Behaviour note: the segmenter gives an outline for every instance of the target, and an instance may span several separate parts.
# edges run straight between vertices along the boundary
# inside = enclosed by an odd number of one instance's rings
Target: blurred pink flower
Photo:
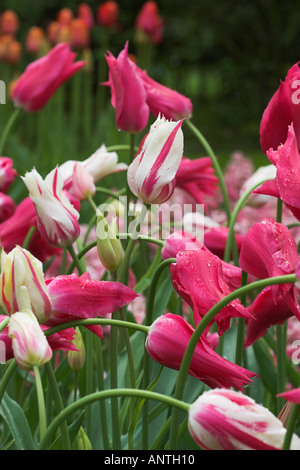
[[[163,21],[159,13],[159,9],[157,3],[153,1],[146,1],[138,13],[135,23],[135,27],[138,31],[143,33],[148,40],[153,44],[157,45],[162,41],[163,35]],[[143,41],[142,37],[140,40]]]
[[[0,192],[6,193],[9,189],[17,174],[17,172],[13,167],[13,160],[7,157],[0,157]]]
[[[58,88],[80,69],[86,64],[82,61],[74,62],[76,54],[70,50],[69,44],[61,43],[56,46],[46,55],[29,64],[24,72],[18,79],[13,88],[12,94],[12,98],[15,105],[24,109],[29,112],[35,112],[41,109],[49,100]]]

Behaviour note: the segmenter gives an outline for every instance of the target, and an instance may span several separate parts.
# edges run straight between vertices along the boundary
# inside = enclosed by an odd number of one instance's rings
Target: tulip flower
[[[153,1],[147,1],[142,7],[137,16],[135,24],[138,33],[137,38],[142,40],[141,34],[147,38],[152,44],[158,44],[162,41],[163,33],[163,22],[161,16],[159,15],[159,11],[157,3]]]
[[[77,327],[75,331],[75,338],[73,339],[74,349],[75,350],[70,350],[68,353],[68,363],[71,369],[76,372],[80,371],[83,367],[85,363],[85,359],[86,355],[85,350],[85,346],[83,338],[79,328]]]
[[[193,107],[190,99],[176,91],[161,84],[149,77],[147,73],[136,66],[136,72],[142,80],[146,93],[146,102],[148,105],[152,114],[157,118],[160,114],[169,120],[177,120],[191,117]]]
[[[12,10],[4,10],[0,17],[0,28],[1,34],[5,35],[7,34],[14,35],[16,34],[18,30],[20,25],[20,21],[18,15]]]
[[[84,200],[91,196],[95,195],[96,189],[92,175],[88,171],[84,166],[77,162],[76,162],[74,166],[73,180],[72,189],[72,193],[76,198],[80,200]]]
[[[180,316],[169,313],[157,318],[150,327],[145,346],[149,354],[155,361],[164,366],[175,370],[179,370],[186,349],[193,333],[195,329]],[[234,387],[240,390],[251,381],[251,377],[257,375],[237,365],[232,363],[216,353],[210,346],[208,341],[201,337],[194,351],[188,373],[192,376],[202,381],[211,388],[222,387]]]
[[[45,45],[45,34],[43,28],[35,26],[34,26],[29,29],[29,30],[26,36],[26,49],[29,54],[33,54],[35,55],[40,54],[40,53]]]
[[[85,23],[88,28],[91,29],[94,25],[94,19],[93,12],[90,6],[86,3],[80,3],[78,7],[77,14],[78,18],[82,19]]]
[[[104,2],[98,7],[97,14],[97,21],[100,26],[107,28],[111,28],[116,26],[117,25],[119,10],[119,6],[117,2],[109,0]]]
[[[110,225],[101,212],[97,210],[97,247],[99,258],[104,266],[111,272],[116,272],[120,266],[123,259],[123,251],[121,241],[117,237],[117,224],[115,218]]]
[[[45,241],[51,245],[61,247],[70,245],[78,238],[80,231],[80,227],[78,222],[79,214],[66,196],[63,191],[63,181],[57,168],[48,174],[44,181],[39,173],[34,168],[31,172],[27,172],[22,178],[29,192],[29,195],[35,205],[37,217],[37,225],[41,235]]]
[[[111,103],[115,110],[116,118],[116,124],[119,129],[131,133],[136,133],[141,131],[146,127],[149,116],[149,108],[146,102],[146,91],[142,80],[136,72],[135,66],[128,56],[128,41],[125,46],[116,59],[109,51],[105,57],[109,70],[109,81],[102,84],[111,87]]]
[[[261,186],[252,192],[255,194],[261,194],[273,196],[282,200],[288,207],[296,218],[300,221],[300,199],[299,195],[300,173],[300,161],[299,146],[296,133],[295,125],[291,124],[288,128],[287,133],[287,137],[283,144],[279,146],[276,150],[270,149],[267,152],[267,156],[270,161],[276,168],[276,175],[274,179],[271,179],[261,185]]]
[[[11,197],[6,194],[0,192],[0,223],[6,220],[11,217],[14,213],[16,208],[16,205],[14,201]]]
[[[82,168],[84,172],[88,172],[92,178],[95,184],[107,176],[118,172],[127,170],[128,166],[124,163],[118,163],[118,154],[115,152],[109,152],[103,143],[91,156],[83,161],[78,162],[78,161],[69,160],[62,164],[59,168],[60,173],[64,181],[64,189],[65,189],[73,194],[73,187],[77,186],[76,182],[74,179],[75,166],[78,165],[78,173]]]
[[[39,324],[35,315],[29,310],[14,313],[10,318],[9,327],[9,336],[12,340],[12,347],[14,356],[19,367],[26,371],[31,371],[34,365],[42,366],[50,360],[52,356],[52,350]]]
[[[50,316],[52,309],[51,301],[46,286],[44,279],[42,262],[32,256],[30,252],[20,247],[16,247],[7,255],[2,249],[1,258],[0,291],[1,293],[1,306],[6,313],[10,315],[17,311],[21,311],[25,309],[31,310],[36,316],[40,323],[44,323]]]
[[[170,266],[171,280],[174,288],[179,295],[186,301],[193,311],[195,324],[197,325],[201,319],[215,304],[233,291],[237,287],[236,283],[237,269],[239,270],[238,277],[240,277],[240,268],[233,267],[234,271],[230,273],[228,264],[223,264],[218,257],[207,250],[202,249],[200,250],[181,251],[177,255],[177,262]],[[230,319],[234,317],[252,318],[251,315],[238,299],[231,302],[218,313],[215,318],[220,336],[230,327]],[[234,282],[230,285],[230,275],[233,275]]]
[[[53,352],[54,351],[60,350],[67,351],[75,351],[76,347],[73,342],[75,335],[75,330],[72,328],[67,328],[60,331],[47,336],[47,340]],[[9,326],[6,326],[0,333],[0,341],[4,344],[5,348],[5,360],[6,362],[14,357],[14,354],[12,346],[12,338],[9,337]],[[43,325],[40,325],[41,330],[45,333],[49,328]],[[6,315],[0,315],[0,323],[6,319]]]
[[[174,191],[176,174],[182,158],[183,152],[183,134],[181,128],[183,121],[173,122],[169,121],[164,118],[158,117],[156,121],[151,125],[150,130],[143,140],[142,148],[128,168],[127,176],[129,187],[134,194],[147,204],[160,204],[168,200]]]
[[[11,158],[5,157],[0,157],[0,191],[4,193],[7,193],[17,174],[17,172],[13,167],[13,162]]]
[[[194,235],[184,231],[174,231],[171,235],[166,238],[164,242],[164,245],[161,252],[162,259],[175,258],[180,251],[186,250],[190,250],[205,249],[203,243],[196,237]]]
[[[299,107],[299,96],[300,74],[299,66],[298,63],[292,66],[288,71],[285,81],[281,81],[279,87],[272,97],[263,114],[260,126],[260,141],[262,149],[265,154],[270,148],[275,150],[286,141],[289,127],[293,122],[298,150],[300,147],[300,130]]]
[[[24,109],[28,112],[36,112],[46,105],[48,101],[59,87],[81,68],[86,64],[82,61],[74,62],[76,54],[70,50],[69,44],[62,43],[57,45],[47,54],[28,65],[25,71],[18,79],[13,88],[12,94],[12,98],[15,105]]]
[[[281,421],[277,418],[265,407],[256,403],[251,397],[246,396],[240,392],[236,391],[220,388],[205,392],[191,405],[189,410],[188,427],[190,434],[199,446],[205,449],[212,450],[281,450],[284,442],[286,431]],[[294,433],[292,440],[291,450],[300,450],[300,438]]]
[[[297,245],[288,228],[284,225],[271,219],[264,219],[253,226],[246,234],[241,248],[239,260],[239,265],[244,271],[260,279],[277,276],[285,275],[294,273],[299,260]],[[272,285],[272,291],[275,298],[279,295],[281,295],[298,318],[300,318],[300,308],[297,299],[296,288],[294,284],[288,284]]]

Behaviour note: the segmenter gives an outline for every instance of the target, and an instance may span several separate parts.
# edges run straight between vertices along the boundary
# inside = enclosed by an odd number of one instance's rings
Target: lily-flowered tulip
[[[280,420],[276,417],[265,407],[256,403],[253,399],[237,391],[220,388],[204,392],[190,407],[189,411],[188,426],[190,434],[199,446],[205,449],[212,450],[281,450],[283,445],[285,436],[287,431]],[[291,450],[300,450],[300,438],[294,433],[292,440]]]
[[[80,69],[86,64],[82,61],[74,62],[76,54],[70,50],[69,44],[61,43],[56,46],[47,54],[28,65],[25,71],[18,79],[13,88],[12,94],[12,98],[15,105],[24,109],[28,112],[35,112],[41,109],[49,100],[58,88]]]
[[[35,206],[37,217],[37,226],[41,235],[45,241],[51,245],[61,247],[71,245],[78,238],[80,231],[80,227],[78,221],[79,213],[71,203],[63,191],[63,181],[57,168],[56,168],[43,180],[40,174],[34,168],[31,172],[27,172],[22,178],[29,192],[29,195]]]
[[[134,159],[128,169],[127,176],[129,186],[133,194],[134,194],[147,204],[160,204],[168,200],[174,191],[176,173],[179,167],[183,153],[183,135],[181,127],[183,121],[174,122],[158,117],[156,121],[151,125],[150,130],[143,140],[140,151]]]
[[[143,82],[146,92],[146,101],[149,106],[151,113],[157,118],[160,114],[169,120],[177,120],[191,117],[193,108],[191,99],[176,91],[159,83],[150,77],[149,77],[147,73],[136,66],[136,71]]]
[[[11,158],[5,157],[0,157],[0,192],[6,193],[9,189],[17,174],[16,170],[13,167],[13,162]]]
[[[20,247],[16,247],[7,255],[2,249],[1,258],[0,293],[1,308],[9,315],[22,310],[27,309],[32,311],[38,319],[40,323],[44,323],[50,316],[52,309],[51,302],[44,279],[42,262],[32,256],[30,252]]]
[[[148,353],[155,361],[164,366],[175,370],[179,370],[186,349],[194,331],[193,327],[189,324],[180,316],[169,313],[157,318],[150,327],[146,341],[146,348]],[[206,339],[201,337],[195,349],[188,373],[192,376],[202,381],[212,388],[221,387],[234,387],[240,390],[252,381],[251,379],[255,374],[237,365],[232,363],[216,353],[211,347]]]
[[[215,255],[210,252],[206,249],[183,251],[177,254],[177,262],[170,266],[171,278],[173,286],[177,293],[186,301],[193,311],[195,324],[197,325],[203,316],[218,302],[237,288],[237,280],[240,279],[241,272],[240,268],[234,267],[231,272],[229,263],[224,263]],[[230,319],[234,317],[253,318],[247,310],[237,298],[227,305],[217,314],[215,318],[220,336],[230,327]],[[231,276],[233,280],[231,283]]]
[[[252,226],[246,234],[241,248],[239,260],[239,265],[243,270],[259,279],[263,279],[269,277],[280,276],[294,273],[298,264],[299,258],[296,241],[295,240],[286,226],[271,219],[265,219]],[[300,319],[300,310],[297,298],[296,286],[293,284],[288,283],[272,286],[272,290],[274,297],[281,295],[287,303],[296,316]]]
[[[9,336],[12,340],[12,347],[14,356],[19,367],[26,371],[29,371],[36,365],[40,367],[49,361],[52,356],[52,350],[39,324],[35,315],[29,310],[14,313],[10,318],[9,325]]]
[[[124,163],[118,161],[118,153],[108,151],[104,143],[89,157],[82,161],[77,161],[69,160],[62,164],[59,168],[60,173],[64,181],[64,189],[65,189],[72,193],[76,190],[77,184],[74,177],[76,164],[79,172],[81,168],[86,172],[92,177],[94,184],[95,184],[107,176],[118,172],[127,170],[128,166]]]
[[[298,63],[292,66],[288,71],[285,81],[281,81],[279,87],[272,97],[263,114],[260,126],[260,141],[263,152],[266,152],[270,149],[276,149],[287,140],[288,128],[293,122],[298,148],[300,148],[300,129],[299,106],[300,69]]]
[[[253,191],[254,194],[261,194],[273,196],[282,200],[288,207],[296,218],[300,221],[300,194],[299,190],[300,182],[300,161],[299,146],[295,129],[295,125],[291,124],[287,130],[287,138],[276,150],[270,149],[267,152],[267,156],[270,161],[276,168],[276,174],[275,178],[267,181],[260,186],[260,187]]]
[[[136,72],[135,65],[128,56],[128,41],[123,49],[116,59],[109,51],[105,57],[109,68],[109,81],[103,84],[111,87],[111,103],[115,110],[116,118],[116,124],[119,129],[131,133],[137,133],[143,130],[147,126],[149,115],[149,107],[146,101],[146,91],[142,80]]]
[[[75,330],[72,328],[67,328],[47,336],[47,340],[52,351],[62,350],[63,351],[75,351],[76,347],[73,342],[75,335]],[[6,362],[14,357],[14,352],[12,346],[12,339],[9,335],[9,326],[6,326],[0,333],[0,341],[4,344],[5,348],[5,360]],[[46,333],[49,328],[43,325],[40,325],[41,330],[46,334]],[[0,323],[8,318],[6,315],[0,315]]]

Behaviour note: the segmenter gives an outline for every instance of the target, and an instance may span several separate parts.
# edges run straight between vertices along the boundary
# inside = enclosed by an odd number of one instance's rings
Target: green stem
[[[2,332],[5,327],[9,324],[9,321],[10,317],[8,316],[7,318],[0,323],[0,333]]]
[[[165,260],[160,264],[156,270],[151,283],[147,303],[145,321],[145,325],[149,327],[152,323],[153,315],[153,311],[155,298],[155,294],[160,276],[164,269],[173,263],[176,263],[176,258],[170,258]],[[148,403],[146,402],[143,408],[143,425],[142,429],[143,447],[144,449],[148,449],[149,431],[149,420]],[[150,380],[150,358],[145,348],[144,352],[143,365],[143,380],[144,388],[147,388]]]
[[[39,415],[40,437],[41,441],[47,429],[46,411],[45,404],[44,394],[42,384],[39,367],[38,365],[34,365],[33,370],[35,378],[37,396]]]
[[[96,356],[97,366],[96,371],[97,369],[98,385],[98,390],[102,391],[105,389],[104,380],[104,368],[103,353],[100,341],[96,341]],[[110,446],[108,435],[107,418],[105,402],[101,400],[99,405],[100,407],[101,424],[102,434],[103,443],[104,449],[109,450]]]
[[[299,416],[300,410],[300,405],[295,403],[292,408],[288,423],[282,450],[289,450],[293,435],[296,424]]]
[[[211,159],[217,176],[219,181],[220,188],[223,196],[224,205],[227,217],[228,224],[230,222],[231,216],[230,204],[228,194],[223,175],[223,173],[216,156],[213,151],[211,147],[205,138],[202,134],[194,125],[188,118],[185,122],[193,132],[197,138],[199,140]]]
[[[296,277],[293,273],[289,275],[286,275],[263,279],[239,288],[226,296],[213,306],[205,315],[198,324],[192,335],[185,352],[182,360],[180,369],[177,378],[176,387],[174,397],[180,401],[182,398],[187,375],[194,351],[201,336],[206,327],[211,323],[216,315],[228,304],[234,300],[250,292],[255,289],[263,289],[268,286],[272,285],[290,283],[296,282]],[[173,414],[170,432],[170,449],[177,449],[177,432],[179,424],[179,415],[176,409],[173,410]]]
[[[14,123],[20,112],[21,108],[16,108],[15,110],[10,117],[10,118],[7,123],[2,134],[0,142],[0,155],[3,155],[4,146],[8,135]]]
[[[60,393],[56,378],[53,369],[52,364],[49,362],[45,364],[45,368],[47,373],[48,380],[50,384],[52,390],[57,411],[59,414],[63,409],[63,402]],[[70,440],[66,420],[61,425],[61,432],[64,450],[71,450]]]
[[[76,253],[72,245],[69,245],[67,248],[73,260],[74,264],[76,267],[80,276],[81,275],[84,273],[80,262]],[[69,272],[69,269],[68,270]]]
[[[117,389],[105,390],[100,392],[96,392],[80,399],[75,403],[69,405],[57,416],[53,420],[48,427],[39,446],[39,450],[44,450],[48,448],[51,443],[51,438],[52,436],[60,425],[62,421],[66,420],[68,416],[80,409],[96,401],[109,398],[128,397],[144,398],[146,399],[158,401],[166,404],[169,406],[176,407],[180,410],[184,411],[188,413],[190,406],[190,404],[159,393],[149,391],[134,389]]]
[[[237,335],[236,342],[236,348],[235,363],[239,365],[243,365],[242,364],[244,345],[244,336],[245,322],[244,318],[239,318],[238,321]],[[241,282],[241,286],[245,286],[247,284],[248,274],[244,271],[242,269]],[[245,305],[246,303],[246,295],[244,294],[241,299],[240,298],[242,304]]]

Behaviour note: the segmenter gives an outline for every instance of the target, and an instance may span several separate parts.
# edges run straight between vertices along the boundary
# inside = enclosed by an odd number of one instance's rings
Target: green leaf
[[[277,392],[277,374],[273,358],[271,354],[269,349],[263,340],[259,340],[253,344],[253,348],[255,355],[256,360],[259,368],[259,375],[264,385],[269,391],[274,396]]]
[[[5,393],[3,397],[2,402],[0,408],[0,413],[6,422],[11,434],[15,441],[15,444],[18,450],[36,450],[37,446],[34,440],[25,414],[19,404],[11,398]]]

